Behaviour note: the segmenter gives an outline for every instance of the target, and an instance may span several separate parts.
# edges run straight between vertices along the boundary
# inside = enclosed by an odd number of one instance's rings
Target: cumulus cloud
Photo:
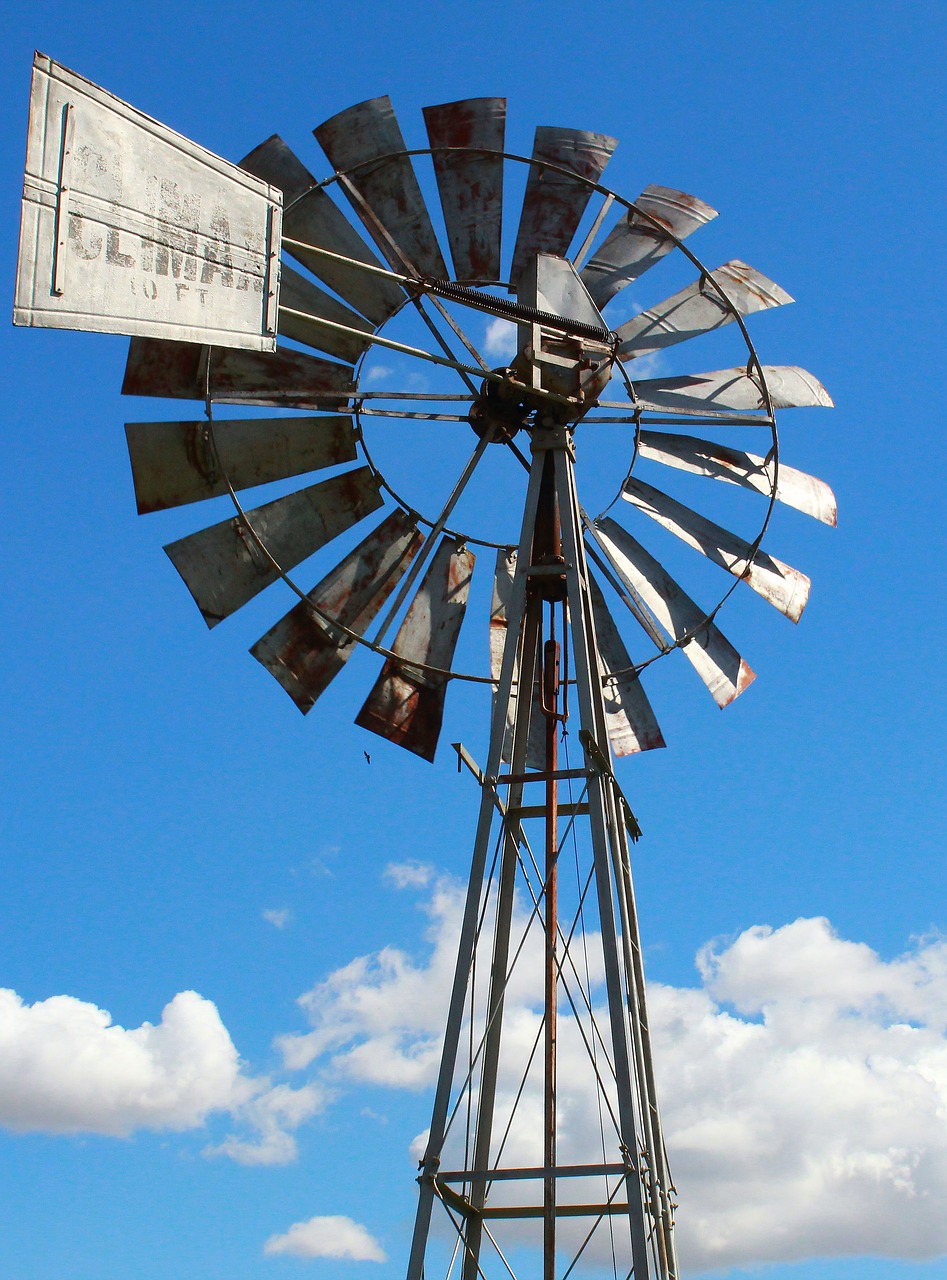
[[[386,1262],[387,1257],[380,1245],[364,1226],[345,1216],[318,1216],[293,1224],[285,1233],[271,1236],[264,1245],[264,1253],[268,1255],[285,1255],[303,1258],[318,1257],[359,1261]]]
[[[430,884],[434,876],[433,867],[413,860],[401,863],[391,863],[386,866],[383,877],[398,889],[413,888],[422,888]]]
[[[284,1084],[273,1086],[243,1105],[238,1112],[238,1120],[252,1131],[253,1137],[243,1138],[230,1134],[218,1145],[205,1147],[204,1154],[208,1156],[225,1156],[245,1165],[255,1166],[288,1164],[296,1158],[298,1151],[293,1131],[314,1115],[324,1110],[332,1094],[318,1083],[311,1083],[297,1089]]]
[[[157,1025],[146,1022],[134,1029],[114,1024],[108,1011],[70,996],[58,995],[28,1006],[14,991],[0,989],[0,1125],[15,1131],[60,1134],[92,1133],[123,1138],[140,1129],[183,1131],[199,1128],[215,1113],[228,1113],[249,1136],[241,1139],[232,1136],[206,1154],[225,1155],[246,1164],[284,1163],[297,1153],[291,1131],[325,1105],[329,1092],[313,1083],[298,1089],[247,1075],[215,1005],[191,990],[179,993],[167,1004]]]
[[[201,1125],[210,1112],[235,1108],[248,1100],[256,1086],[241,1073],[238,1054],[214,1004],[191,990],[177,994],[163,1010],[161,1022],[128,1029],[114,1024],[106,1010],[64,994],[28,1006],[10,989],[0,993],[0,1123],[13,1130],[58,1133],[90,1132],[124,1137],[139,1128],[183,1130]]]
[[[863,1253],[926,1259],[947,1252],[947,1023],[947,944],[938,938],[919,940],[906,955],[886,961],[865,944],[842,939],[820,918],[746,930],[734,940],[708,944],[698,956],[699,985],[689,988],[652,984],[649,993],[651,1030],[672,1172],[680,1194],[677,1240],[689,1271]],[[313,1030],[280,1041],[289,1067],[318,1063],[344,1088],[366,1083],[417,1090],[435,1078],[462,900],[458,887],[442,880],[435,884],[428,902],[427,953],[419,959],[392,948],[350,962],[301,998]],[[589,1058],[567,1009],[560,1011],[559,1085],[560,1147],[566,1152],[599,1126],[595,1094],[589,1087]],[[537,962],[526,946],[522,974],[507,988],[503,1053],[512,1060],[533,1045],[542,1015],[528,975]],[[523,1092],[506,1153],[527,1164],[541,1115],[539,1082],[534,1075]],[[585,983],[603,1026],[601,971],[593,966]],[[500,1098],[511,1097],[519,1078],[501,1072]],[[519,903],[516,929],[528,914]]]
[[[264,909],[261,914],[263,919],[279,930],[285,928],[292,918],[292,913],[290,909],[286,908],[278,909]]]
[[[493,359],[506,362],[512,359],[516,353],[517,345],[516,327],[514,323],[502,318],[494,318],[486,326],[483,346],[484,354]]]

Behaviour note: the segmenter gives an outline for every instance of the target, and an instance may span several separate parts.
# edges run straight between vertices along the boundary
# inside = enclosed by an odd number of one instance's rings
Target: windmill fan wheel
[[[707,270],[684,242],[717,214],[699,198],[651,185],[631,202],[599,182],[617,141],[599,133],[539,126],[529,157],[506,152],[504,99],[478,98],[423,109],[428,147],[409,150],[387,96],[352,106],[313,130],[334,172],[319,182],[278,135],[260,144],[240,164],[284,193],[283,252],[278,329],[286,343],[270,354],[133,337],[123,387],[126,394],[203,402],[204,419],[127,424],[138,511],[145,513],[229,495],[237,513],[165,547],[210,628],[280,579],[289,584],[298,601],[250,650],[307,713],[360,644],[380,654],[384,664],[356,722],[426,758],[433,760],[451,680],[493,681],[497,675],[513,549],[487,532],[454,528],[454,511],[487,450],[504,450],[518,469],[538,432],[565,428],[578,449],[603,424],[620,424],[628,439],[612,505],[585,524],[588,553],[600,578],[590,584],[612,746],[619,756],[664,744],[639,676],[654,659],[679,648],[722,708],[754,679],[751,668],[715,624],[722,603],[741,581],[795,622],[805,608],[810,580],[761,547],[776,501],[833,526],[836,502],[825,483],[780,463],[775,410],[832,404],[822,385],[803,369],[762,365],[748,333],[747,316],[793,301],[780,287],[740,260]],[[442,423],[445,431],[465,432],[474,452],[438,508],[423,512],[385,478],[370,452],[369,429],[378,418]],[[756,493],[755,534],[739,536],[652,484],[657,465]],[[452,669],[478,547],[496,550],[489,675]],[[657,524],[727,575],[706,592],[711,605],[696,603],[645,544]],[[381,514],[362,539],[308,591],[289,575],[337,537]],[[447,380],[430,392],[367,375],[369,353],[381,350]],[[709,348],[737,340],[728,366],[690,374],[671,371],[677,345],[694,338]],[[664,259],[690,278],[684,288],[641,310],[636,283]],[[246,506],[242,491],[322,470],[329,477],[256,506]],[[485,323],[508,322],[510,358],[496,368],[480,335]],[[648,652],[633,660],[605,599],[630,617]],[[253,406],[254,417],[221,420],[214,412],[221,405]],[[519,204],[517,223],[504,224],[504,188]],[[742,447],[746,435],[764,440],[752,452]],[[421,345],[393,335],[423,332]]]

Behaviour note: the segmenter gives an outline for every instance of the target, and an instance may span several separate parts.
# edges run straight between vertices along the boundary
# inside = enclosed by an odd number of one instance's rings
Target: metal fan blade
[[[638,407],[648,411],[668,411],[688,415],[721,412],[749,412],[766,409],[766,401],[756,373],[748,374],[745,367],[728,369],[677,377],[664,377],[634,382]],[[833,407],[833,401],[818,380],[802,368],[781,366],[763,366],[763,376],[774,409],[797,407]]]
[[[386,259],[398,272],[409,268],[420,275],[443,279],[448,274],[410,158],[389,98],[385,96],[363,102],[345,110],[317,127],[313,132],[336,171],[347,174],[342,186],[356,211]]]
[[[391,648],[398,658],[387,660],[355,723],[433,762],[442,722],[448,675],[424,670],[416,663],[448,673],[465,613],[475,556],[461,543],[445,537],[438,547]]]
[[[705,614],[666,571],[626,530],[609,518],[604,518],[593,529],[594,536],[622,583],[645,604],[668,636],[677,641],[689,633],[694,633],[681,647],[720,708],[727,706],[755,679],[755,673],[713,622],[705,622]]]
[[[345,399],[354,393],[353,368],[283,348],[270,355],[156,339],[133,338],[130,343],[122,394],[198,400],[213,399],[219,402],[302,409],[345,408]]]
[[[356,459],[356,433],[350,416],[339,415],[314,418],[260,418],[244,420],[149,422],[126,423],[126,433],[139,515],[227,494],[227,479],[235,491],[351,461]]]
[[[734,313],[715,286],[719,286],[737,312],[744,315],[792,302],[790,295],[747,264],[735,260],[725,264],[680,292],[634,317],[616,330],[619,341],[619,355],[631,358],[643,355],[720,328],[733,321]]]
[[[332,627],[333,620],[361,636],[393,591],[424,540],[412,518],[399,509],[393,512],[309,593],[307,598],[319,613],[302,600],[249,650],[277,680],[304,714],[308,712],[357,647],[348,635]]]
[[[619,757],[666,746],[663,736],[638,676],[633,670],[629,670],[633,665],[596,580],[589,575],[590,596],[601,667],[607,731],[615,755]]]
[[[536,129],[532,159],[541,163],[531,165],[517,235],[510,278],[513,291],[524,269],[535,253],[542,252],[565,256],[593,191],[584,180],[597,184],[617,144],[617,140],[602,134],[570,129],[540,126]],[[573,171],[578,177],[573,177],[542,166],[542,161]]]
[[[434,150],[433,161],[456,281],[499,281],[501,266],[500,256],[503,182],[503,160],[500,154],[490,155],[483,152],[501,153],[504,149],[506,102],[505,98],[476,98],[423,108],[430,146]]]
[[[295,340],[354,364],[368,348],[373,330],[369,322],[284,263],[281,270],[278,330],[281,335]],[[360,330],[367,335],[363,338],[319,324],[316,320],[308,320],[306,316],[319,317]],[[306,315],[290,314],[286,309],[293,312],[302,312]]]
[[[490,660],[491,676],[494,682],[499,681],[508,629],[508,608],[511,596],[517,558],[517,552],[501,548],[497,551],[489,629]]]
[[[522,273],[517,288],[517,301],[529,307],[599,328],[607,332],[608,327],[573,264],[565,259],[544,253],[539,253],[533,256]],[[525,342],[530,340],[531,326],[524,324],[520,326]]]
[[[517,552],[501,548],[497,553],[490,621],[490,654],[492,679],[497,682],[500,678],[504,648],[508,630],[508,610],[517,558]],[[545,760],[545,730],[541,707],[539,684],[534,671],[529,677],[531,706],[525,763],[528,768],[543,769]],[[502,754],[503,762],[510,763],[513,745],[512,734],[515,713],[515,701],[511,700],[507,710],[507,731]],[[513,677],[513,698],[520,696],[519,657],[517,653]]]
[[[379,267],[383,264],[368,247],[338,207],[282,139],[275,134],[240,161],[242,168],[284,191],[283,237],[324,248],[333,253]],[[377,327],[389,319],[404,302],[405,295],[396,282],[296,247],[285,246],[287,251]]]
[[[691,436],[647,431],[640,431],[638,449],[640,456],[686,471],[742,486],[769,497],[772,493],[777,476],[775,464],[762,457]],[[834,527],[837,521],[837,506],[833,492],[824,482],[808,474],[780,463],[775,495],[778,500]]]
[[[673,189],[654,185],[646,188],[609,234],[599,249],[582,270],[582,278],[597,306],[602,307],[624,287],[639,278],[692,232],[718,215],[717,211],[695,197]],[[661,225],[652,222],[639,211],[651,214]]]
[[[753,552],[749,543],[705,518],[669,496],[632,476],[623,483],[622,497],[726,571],[741,579],[793,621],[798,622],[807,602],[811,583],[807,576],[760,550]]]
[[[246,522],[240,515],[169,544],[164,548],[193,596],[210,628],[237,610],[280,576],[272,560],[285,572],[290,570],[310,555],[383,504],[375,474],[367,467],[361,467],[246,512]]]

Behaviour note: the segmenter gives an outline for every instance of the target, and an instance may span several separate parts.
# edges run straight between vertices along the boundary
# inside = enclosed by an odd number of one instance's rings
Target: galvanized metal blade
[[[146,338],[133,338],[130,343],[122,394],[200,400],[208,397],[218,402],[305,409],[344,408],[346,399],[355,392],[352,367],[282,348],[269,355]]]
[[[273,135],[242,160],[241,167],[284,191],[283,237],[320,247],[343,257],[351,258],[373,267],[382,267],[382,263],[368,247],[326,191],[318,186],[314,177],[278,135]],[[405,295],[396,282],[297,247],[286,246],[286,251],[377,327],[391,317],[403,304]]]
[[[668,636],[675,641],[691,636],[681,647],[720,708],[729,705],[755,678],[755,673],[713,622],[705,622],[705,613],[683,590],[665,569],[625,530],[610,518],[604,518],[595,525],[594,536],[624,586],[643,601]]]
[[[580,273],[596,305],[602,307],[623,288],[639,278],[692,232],[718,215],[717,211],[697,198],[682,192],[661,186],[651,185],[646,188],[611,231],[603,243]],[[649,220],[643,213],[653,215],[659,225]]]
[[[511,268],[510,283],[514,290],[524,269],[535,253],[542,252],[565,256],[593,191],[587,182],[597,183],[617,144],[617,140],[602,134],[563,128],[541,126],[536,129],[532,157],[537,163],[530,167]],[[574,178],[543,165],[543,161],[572,171],[578,176]]]
[[[288,571],[383,504],[376,477],[369,467],[361,467],[246,512],[246,521],[240,515],[167,545],[165,549],[199,607],[208,626],[212,628],[280,577],[279,570]]]
[[[747,541],[717,525],[668,495],[631,476],[625,481],[622,491],[623,498],[723,569],[741,579],[793,621],[798,622],[807,602],[811,583],[807,576],[760,550],[754,552]]]
[[[423,109],[441,203],[456,281],[496,281],[500,279],[503,181],[503,160],[500,154],[504,148],[506,109],[506,98],[473,98]]]
[[[354,722],[428,760],[433,761],[442,723],[448,676],[465,612],[475,557],[464,544],[445,537],[438,547],[391,648],[398,658],[389,659]],[[437,672],[425,670],[421,666],[437,668]]]
[[[541,769],[545,761],[545,727],[541,707],[540,687],[534,671],[529,678],[529,688],[522,690],[520,684],[520,655],[516,653],[511,697],[507,712],[507,731],[501,758],[507,763],[511,759],[513,743],[513,728],[516,712],[517,699],[523,694],[529,696],[531,704],[525,763],[527,767]],[[490,649],[491,675],[494,681],[499,681],[502,667],[503,651],[508,631],[508,608],[511,597],[517,557],[517,552],[501,548],[497,552],[490,620]]]
[[[517,302],[532,308],[599,328],[607,333],[608,327],[591,297],[585,284],[571,262],[560,257],[538,252],[531,259],[522,273],[517,288]],[[528,342],[531,326],[525,324],[520,326]]]
[[[260,418],[244,420],[147,422],[125,423],[138,512],[143,514],[199,501],[228,493],[227,480],[237,490],[352,461],[357,457],[356,434],[350,415],[297,418]]]
[[[278,328],[280,334],[354,364],[368,348],[373,330],[369,322],[284,263],[281,270],[281,286]],[[363,338],[318,323],[318,317],[362,331],[367,336]]]
[[[394,269],[444,279],[447,271],[410,158],[389,98],[385,96],[363,102],[341,112],[312,131],[336,170],[347,174],[342,187],[378,247]]]
[[[637,674],[631,669],[633,665],[596,580],[589,575],[590,597],[601,669],[607,730],[615,756],[624,756],[666,746],[652,708]]]
[[[394,511],[308,594],[309,604],[302,600],[249,650],[277,680],[305,715],[344,666],[357,646],[346,633],[331,626],[335,621],[361,637],[393,591],[424,540],[412,518],[400,509]]]
[[[736,311],[744,315],[792,302],[791,296],[770,280],[745,263],[735,260],[725,264],[680,292],[634,317],[616,330],[619,341],[619,355],[628,358],[640,356],[720,328],[732,322]]]
[[[644,410],[667,411],[687,415],[721,412],[749,412],[766,409],[766,398],[756,370],[750,373],[743,367],[676,377],[662,377],[634,382],[638,406]],[[833,407],[833,402],[823,386],[808,372],[798,367],[776,366],[762,366],[765,385],[774,409],[797,407]]]
[[[837,521],[837,507],[834,494],[827,484],[813,476],[780,463],[778,470],[772,460],[691,436],[648,431],[640,431],[638,451],[641,456],[675,468],[734,484],[750,489],[769,497],[774,493],[778,500],[834,527]]]

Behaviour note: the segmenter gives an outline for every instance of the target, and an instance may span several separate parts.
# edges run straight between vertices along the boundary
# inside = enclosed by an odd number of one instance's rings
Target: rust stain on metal
[[[745,263],[735,260],[723,265],[679,292],[641,313],[618,328],[619,354],[630,357],[639,356],[725,326],[733,321],[735,312],[742,315],[793,302],[792,297],[773,282]]]
[[[392,513],[308,594],[307,601],[301,601],[249,650],[277,680],[305,715],[352,655],[356,645],[352,638],[331,623],[335,622],[361,636],[392,593],[424,540],[412,518],[399,509]]]
[[[749,543],[662,492],[632,476],[625,480],[620,496],[730,574],[745,581],[754,590],[794,622],[799,621],[808,599],[811,582],[806,575],[759,549],[754,552]]]
[[[392,648],[399,657],[387,660],[355,723],[433,762],[443,717],[448,675],[465,613],[475,556],[462,544],[443,538],[405,617]]]
[[[600,248],[582,271],[582,277],[597,305],[602,307],[626,285],[636,280],[675,247],[676,241],[681,240],[716,216],[716,211],[702,201],[686,193],[659,186],[649,186],[612,230]],[[652,218],[660,224],[656,227]]]
[[[395,269],[401,271],[408,264],[421,275],[443,279],[447,271],[410,158],[405,154],[406,148],[390,99],[384,95],[350,107],[317,127],[313,132],[336,171],[348,173],[350,181],[364,200],[372,217],[368,216],[360,201],[352,200],[353,206],[381,251]],[[373,223],[374,217],[402,253],[394,251],[387,238]]]
[[[282,231],[287,238],[322,247],[334,253],[378,267],[383,264],[368,247],[338,207],[279,135],[274,135],[247,155],[241,163],[243,168],[283,190],[286,208]],[[298,248],[286,248],[291,255],[376,326],[382,324],[398,310],[405,296],[400,287],[394,282]]]
[[[543,161],[571,170],[580,178],[597,183],[617,144],[617,140],[602,134],[570,129],[539,126],[536,131],[532,159],[537,162],[530,167],[511,268],[511,286],[515,288],[521,274],[535,253],[544,252],[560,256],[566,254],[591,195],[591,189],[586,183],[544,166]]]
[[[478,98],[423,108],[430,146],[435,149],[432,157],[454,268],[458,280],[499,280],[503,181],[503,161],[500,155],[491,156],[483,152],[503,152],[505,132],[506,100],[502,98]],[[447,152],[438,148],[468,149]]]
[[[682,649],[720,708],[727,706],[756,678],[754,672],[713,622],[704,622],[705,613],[683,590],[676,581],[625,529],[609,518],[604,518],[596,526],[595,537],[622,582],[639,596],[667,635],[676,642],[690,634]]]

